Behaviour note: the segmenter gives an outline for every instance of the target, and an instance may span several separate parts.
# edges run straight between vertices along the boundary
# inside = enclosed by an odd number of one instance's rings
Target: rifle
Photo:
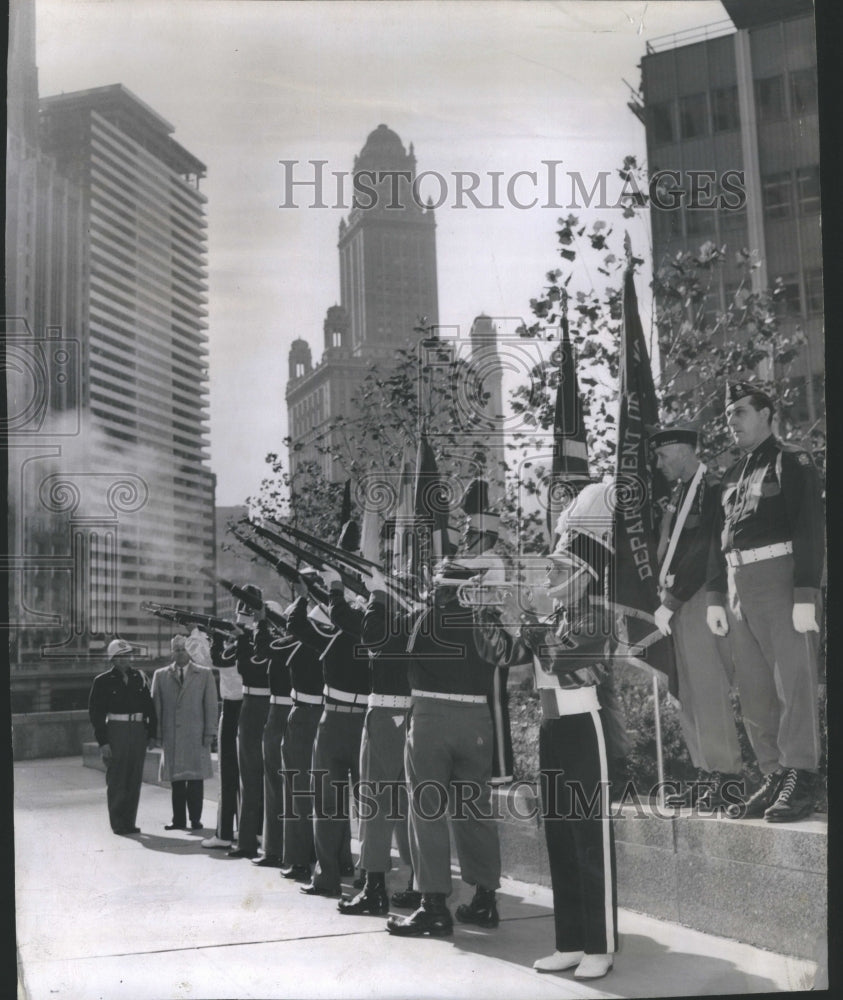
[[[200,573],[208,579],[216,583],[228,591],[239,601],[256,611],[264,610],[267,621],[277,628],[286,631],[287,617],[267,607],[263,601],[254,594],[226,579],[219,577],[202,567],[198,567]]]
[[[238,627],[230,621],[175,607],[147,601],[140,604],[141,610],[167,621],[184,626],[191,625],[196,625],[208,631],[226,635],[230,635],[238,631]]]
[[[324,605],[330,600],[327,591],[314,581],[310,580],[299,571],[282,559],[278,558],[272,553],[249,537],[238,532],[235,526],[231,526],[228,530],[246,547],[270,563],[275,571],[290,582],[304,584],[317,600]]]

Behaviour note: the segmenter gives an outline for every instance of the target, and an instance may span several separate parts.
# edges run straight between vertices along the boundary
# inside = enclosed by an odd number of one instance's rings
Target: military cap
[[[133,651],[133,647],[123,639],[117,638],[110,642],[107,648],[107,656],[109,660],[114,658],[115,656],[131,654]]]
[[[672,423],[661,426],[647,428],[650,446],[654,449],[673,444],[686,444],[696,448],[699,434],[697,428],[689,423],[677,421]]]
[[[743,380],[727,381],[725,404],[727,407],[748,396],[754,395],[762,398],[761,405],[768,407],[773,414],[775,408],[769,387],[764,382],[754,382]]]

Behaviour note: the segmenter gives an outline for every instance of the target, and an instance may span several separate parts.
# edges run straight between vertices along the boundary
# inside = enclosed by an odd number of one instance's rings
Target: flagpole
[[[653,690],[655,734],[657,759],[657,775],[658,781],[657,804],[660,808],[664,803],[664,757],[663,752],[660,707],[658,684],[658,679],[655,674],[652,679]]]

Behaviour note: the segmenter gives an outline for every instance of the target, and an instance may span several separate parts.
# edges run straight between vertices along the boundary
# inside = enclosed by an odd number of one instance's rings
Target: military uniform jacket
[[[298,645],[298,641],[293,636],[285,636],[271,641],[269,648],[269,668],[268,672],[270,693],[274,696],[290,697],[291,681],[289,665],[289,660],[293,652]]]
[[[369,658],[371,692],[376,694],[408,696],[410,692],[407,670],[408,665],[407,648],[410,632],[405,614],[388,614],[387,595],[381,591],[376,591],[371,595],[363,616],[361,630],[361,644],[368,648]]]
[[[729,469],[723,478],[712,541],[709,553],[707,591],[709,605],[724,605],[727,591],[727,569],[725,553],[734,550],[746,550],[788,541],[792,542],[794,567],[794,603],[809,603],[815,599],[822,580],[824,553],[824,514],[818,473],[810,456],[805,451],[783,443],[771,435]]]
[[[720,482],[713,473],[705,473],[700,480],[677,542],[669,568],[670,583],[661,593],[661,601],[670,610],[675,611],[698,592],[706,583],[709,552],[720,500]],[[690,483],[678,482],[674,488],[664,515],[666,519],[663,536],[666,544],[673,532],[673,526],[686,498]]]
[[[235,665],[242,678],[243,685],[252,688],[268,689],[269,685],[270,645],[271,638],[268,623],[262,619],[251,633],[247,630],[237,637],[236,642],[223,651],[221,661],[223,666]]]
[[[94,678],[89,698],[89,715],[97,742],[101,746],[108,744],[106,714],[141,714],[149,737],[153,737],[157,730],[157,717],[151,693],[149,680],[143,672],[130,667],[126,672],[127,680],[124,684],[122,672],[116,665]]]
[[[356,632],[334,627],[329,630],[311,621],[306,615],[306,597],[301,597],[293,605],[288,618],[288,630],[304,644],[317,653],[322,665],[322,677],[326,686],[363,697],[369,694],[369,678],[368,657],[360,645],[360,627],[362,623],[362,612],[357,612],[354,617]],[[344,619],[349,629],[355,628],[351,616],[345,616],[339,605],[344,605],[348,612],[352,612],[341,593],[333,591],[331,595],[331,618]],[[329,697],[325,699],[330,703],[333,699]],[[296,690],[302,690],[295,684]]]
[[[606,606],[586,598],[574,609],[557,608],[546,622],[529,621],[522,624],[521,639],[533,653],[538,687],[551,685],[541,683],[543,674],[554,674],[557,687],[565,689],[594,686],[606,677],[607,640],[611,634],[610,615]]]

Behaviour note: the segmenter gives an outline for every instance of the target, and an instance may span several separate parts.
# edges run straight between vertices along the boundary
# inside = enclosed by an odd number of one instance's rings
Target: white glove
[[[664,637],[671,634],[671,630],[669,622],[673,615],[673,611],[662,604],[655,610],[654,617],[656,626]]]
[[[806,633],[810,631],[820,632],[816,617],[815,607],[813,603],[795,603],[793,607],[792,620],[793,626],[796,631],[800,633]]]
[[[727,635],[729,627],[725,608],[721,606],[708,606],[706,613],[706,621],[709,628],[712,633],[717,636],[723,637]]]
[[[377,591],[387,591],[387,585],[386,580],[382,572],[376,568],[372,568],[367,571],[367,586],[370,592]]]
[[[343,586],[341,578],[338,572],[335,570],[326,566],[321,575],[322,575],[325,585],[328,590],[342,590]]]

